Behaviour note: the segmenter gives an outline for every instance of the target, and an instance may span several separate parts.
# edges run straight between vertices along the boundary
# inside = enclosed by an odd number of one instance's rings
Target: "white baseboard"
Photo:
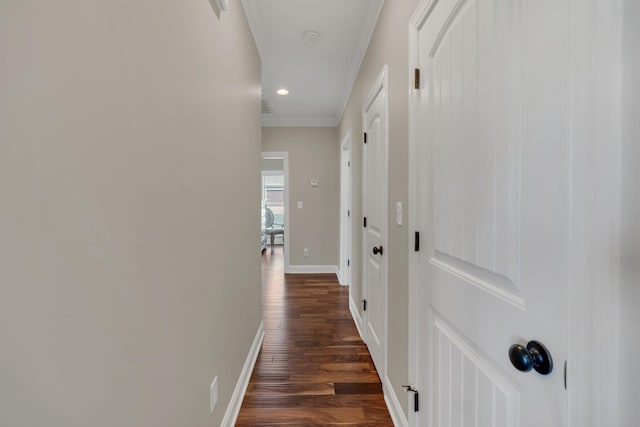
[[[220,427],[233,427],[235,424],[240,410],[243,399],[247,389],[252,372],[259,354],[262,342],[264,338],[264,327],[263,322],[261,322],[240,375],[222,422]]]
[[[338,267],[334,265],[290,265],[285,273],[296,274],[330,274],[332,273],[338,275]]]
[[[347,273],[343,275],[341,270],[340,270],[339,266],[336,266],[336,269],[338,278],[340,285],[344,286],[348,286],[349,285],[348,281],[348,275],[349,268],[347,268]],[[347,276],[347,277],[343,277],[343,276]]]
[[[390,413],[394,426],[399,427],[408,427],[408,421],[401,407],[400,403],[396,394],[390,382],[389,378],[385,374],[385,378],[383,382],[383,387],[384,399]]]
[[[362,330],[362,319],[360,315],[357,307],[356,304],[350,296],[349,299],[349,306],[351,314],[359,334],[362,340],[364,341],[364,336]]]

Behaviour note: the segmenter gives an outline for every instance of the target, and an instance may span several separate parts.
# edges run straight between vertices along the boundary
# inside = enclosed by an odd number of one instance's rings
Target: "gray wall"
[[[620,379],[619,400],[620,427],[637,427],[640,414],[638,391],[640,383],[640,371],[636,368],[637,356],[640,352],[640,335],[638,329],[640,325],[640,165],[640,31],[638,24],[640,20],[640,4],[634,0],[626,0],[624,10],[622,59],[623,63],[623,146],[622,167],[621,276],[620,301],[620,354],[621,360],[619,364]]]
[[[364,100],[384,65],[389,64],[389,204],[388,208],[389,228],[389,253],[388,362],[388,375],[406,415],[408,406],[401,385],[406,383],[408,376],[408,231],[406,226],[396,226],[395,202],[402,202],[404,209],[404,224],[407,224],[408,179],[408,21],[418,4],[417,0],[405,1],[386,1],[339,126],[339,142],[351,128],[354,136],[352,167],[353,171],[353,203],[354,219],[362,218],[362,151],[360,137],[362,133],[362,107]],[[352,237],[354,258],[351,298],[361,310],[362,265],[357,254],[361,254],[362,228],[355,226]]]
[[[64,2],[0,1],[0,410],[0,425],[14,427],[219,426],[261,320],[259,230],[260,160],[260,60],[243,12],[237,1],[218,20],[207,0],[154,0],[126,1],[68,0]],[[218,406],[213,415],[209,415],[209,384],[217,374],[220,390]]]
[[[290,262],[291,266],[302,265],[336,266],[338,262],[339,234],[340,150],[337,143],[338,135],[336,128],[311,128],[295,127],[291,128],[265,127],[262,131],[262,150],[271,152],[284,151],[289,152],[289,216]],[[318,179],[319,187],[311,187],[310,179]],[[303,248],[309,248],[309,257],[303,257]],[[303,201],[303,209],[297,209],[297,201]]]

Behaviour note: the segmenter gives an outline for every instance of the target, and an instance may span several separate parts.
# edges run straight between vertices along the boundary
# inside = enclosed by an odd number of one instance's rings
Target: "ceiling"
[[[336,126],[343,112],[382,6],[383,0],[241,0],[262,60],[263,126]],[[291,92],[288,96],[278,96],[275,91],[284,87]]]

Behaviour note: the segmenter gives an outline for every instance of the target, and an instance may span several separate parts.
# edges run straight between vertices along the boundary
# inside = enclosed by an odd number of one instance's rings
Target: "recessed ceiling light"
[[[289,91],[286,89],[278,89],[276,92],[278,95],[285,96],[289,94]]]

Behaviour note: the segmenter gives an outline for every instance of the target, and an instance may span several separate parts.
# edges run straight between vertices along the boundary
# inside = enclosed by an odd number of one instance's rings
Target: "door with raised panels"
[[[365,340],[380,377],[384,381],[386,352],[387,318],[387,251],[385,253],[387,237],[387,153],[388,149],[387,132],[388,111],[387,88],[387,67],[385,66],[370,92],[363,106],[363,143],[362,147],[363,169],[363,213],[365,220],[363,236],[363,277],[364,287],[363,291]]]
[[[416,387],[426,398],[419,413],[411,414],[412,425],[427,426],[522,427],[566,425],[564,365],[567,356],[571,202],[570,173],[569,9],[568,1],[480,0],[424,0],[412,20],[418,29],[415,45],[418,52],[421,81],[414,105],[417,137],[413,174],[416,202],[416,224],[422,238],[415,260]],[[545,348],[550,351],[552,366],[541,359]],[[543,347],[528,345],[532,341],[543,343]]]

